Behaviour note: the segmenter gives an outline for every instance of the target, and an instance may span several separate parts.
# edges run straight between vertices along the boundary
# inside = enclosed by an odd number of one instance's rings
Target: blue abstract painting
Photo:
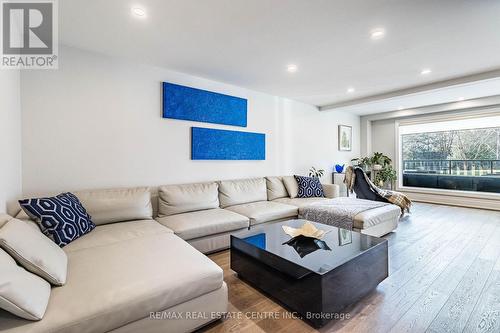
[[[163,82],[163,118],[168,118],[220,124],[247,127],[247,100],[242,98],[222,94],[175,84]]]
[[[192,127],[192,160],[265,160],[265,134],[204,128]]]

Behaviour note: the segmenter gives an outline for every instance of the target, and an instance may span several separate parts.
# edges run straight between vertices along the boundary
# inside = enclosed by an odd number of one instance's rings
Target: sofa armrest
[[[340,188],[339,185],[335,184],[322,184],[323,190],[326,198],[335,198],[339,197]]]

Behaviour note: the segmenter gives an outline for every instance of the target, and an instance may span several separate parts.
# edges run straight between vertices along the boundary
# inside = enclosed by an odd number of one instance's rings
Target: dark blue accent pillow
[[[43,233],[50,238],[61,247],[63,247],[78,238],[91,231],[95,228],[95,224],[92,222],[91,217],[87,212],[77,197],[73,194],[68,192],[60,194],[54,197],[27,199],[19,200],[20,207],[33,219],[38,223]]]
[[[299,198],[322,197],[324,197],[324,193],[323,188],[319,180],[319,178],[315,177],[310,177],[300,176],[294,175],[295,178],[298,184],[298,192],[297,197]]]

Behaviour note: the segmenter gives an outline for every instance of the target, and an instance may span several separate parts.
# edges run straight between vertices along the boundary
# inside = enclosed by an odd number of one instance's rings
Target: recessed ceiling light
[[[430,69],[424,69],[421,71],[421,75],[427,75],[431,73],[433,71]]]
[[[355,91],[356,90],[352,87],[350,87],[347,89],[347,93],[354,93]]]
[[[135,6],[137,7],[131,7],[131,11],[134,16],[141,17],[141,18],[146,16],[146,12],[144,8]]]
[[[458,101],[463,101],[466,99],[464,97],[460,97],[459,96]]]
[[[289,64],[287,67],[287,71],[293,73],[297,71],[298,70],[298,66],[294,64]]]
[[[375,28],[377,29],[373,29],[370,33],[371,37],[371,39],[375,40],[383,38],[385,35],[385,30],[382,28]]]

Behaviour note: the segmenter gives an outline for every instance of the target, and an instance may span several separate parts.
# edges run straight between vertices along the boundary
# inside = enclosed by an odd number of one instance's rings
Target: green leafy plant
[[[387,156],[382,153],[378,152],[375,152],[373,156],[370,159],[371,165],[375,165],[376,164],[385,167],[391,164],[392,162],[392,160]]]
[[[391,183],[397,180],[397,174],[396,170],[391,166],[393,165],[388,164],[383,168],[379,171],[377,173],[375,177],[375,183],[378,185],[383,186],[384,183],[389,182]]]
[[[355,158],[351,160],[352,164],[366,170],[370,168],[370,167],[377,166],[377,168],[374,167],[374,170],[380,170],[386,167],[391,165],[392,161],[388,156],[384,154],[379,152],[375,152],[371,157],[363,157]]]
[[[318,169],[318,171],[315,167],[311,167],[309,171],[309,177],[313,177],[318,178],[322,177],[324,174],[324,170],[322,169]]]
[[[368,157],[358,157],[360,158],[355,158],[351,160],[352,164],[359,167],[363,168],[371,166],[371,159]]]

